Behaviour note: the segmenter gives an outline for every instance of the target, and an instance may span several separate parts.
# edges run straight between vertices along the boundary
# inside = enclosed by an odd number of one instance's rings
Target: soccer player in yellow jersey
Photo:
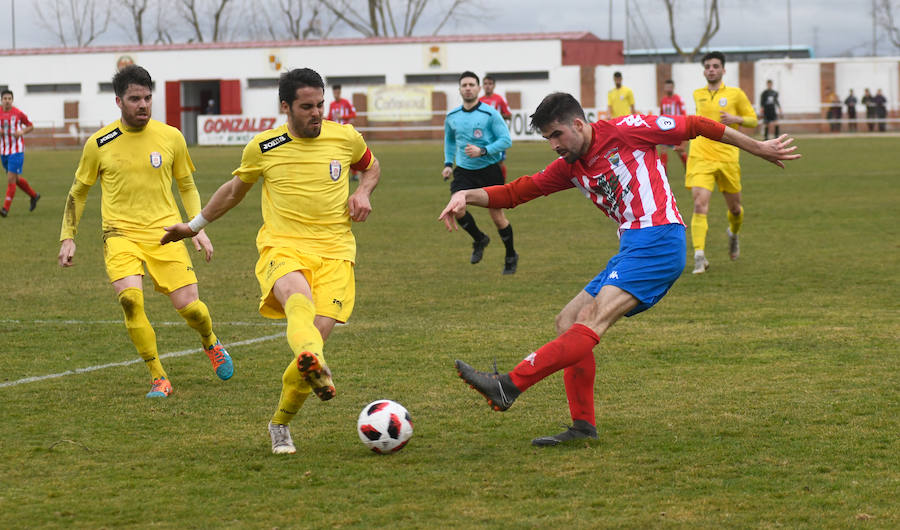
[[[730,258],[735,261],[739,255],[738,233],[743,222],[743,209],[741,203],[741,179],[738,148],[733,146],[698,137],[691,141],[686,171],[686,187],[691,189],[694,206],[691,224],[691,234],[694,251],[694,263],[693,274],[702,274],[708,269],[709,263],[704,253],[706,236],[708,228],[707,219],[710,198],[716,184],[723,195],[727,205],[729,226],[727,230]],[[752,105],[746,95],[740,88],[725,86],[723,82],[725,55],[715,50],[705,55],[702,60],[704,75],[708,83],[706,87],[695,90],[693,95],[698,115],[715,120],[736,129],[740,126],[752,128],[757,126],[757,117]]]
[[[613,79],[616,87],[608,92],[608,113],[609,119],[617,117],[635,114],[635,102],[633,92],[630,88],[622,85],[622,73],[618,72],[614,72]]]
[[[380,178],[380,167],[360,134],[349,124],[343,125],[324,119],[324,83],[318,72],[305,68],[284,72],[279,81],[280,111],[287,115],[287,122],[280,127],[258,134],[244,148],[240,167],[233,172],[234,177],[219,188],[199,214],[189,222],[167,227],[162,243],[193,236],[204,226],[237,205],[257,180],[262,180],[262,224],[256,239],[259,255],[255,271],[262,292],[258,310],[265,318],[287,318],[287,340],[294,357],[282,374],[282,391],[278,406],[268,426],[274,454],[292,454],[296,452],[288,426],[312,391],[323,401],[335,397],[335,388],[323,355],[323,346],[336,322],[345,322],[352,312],[355,296],[354,266],[356,249],[350,223],[365,221],[371,211],[370,197]],[[351,169],[360,172],[359,184],[351,195],[348,180]]]
[[[152,81],[148,72],[140,66],[132,65],[121,69],[113,78],[116,102],[121,111],[120,119],[94,133],[86,142],[74,181],[68,195],[62,222],[58,260],[61,267],[72,266],[76,247],[74,239],[90,188],[100,179],[102,193],[101,212],[106,271],[123,309],[126,327],[131,339],[150,371],[152,383],[148,398],[165,398],[173,392],[173,387],[158,357],[155,333],[145,313],[142,283],[145,265],[157,290],[167,295],[178,312],[200,335],[202,343],[218,377],[225,381],[233,375],[233,362],[213,331],[208,307],[199,299],[197,281],[188,252],[183,244],[164,247],[157,241],[163,227],[179,221],[181,217],[172,193],[172,178],[176,181],[184,208],[190,217],[200,211],[200,198],[192,177],[194,169],[183,137],[177,129],[151,119],[152,99]],[[196,249],[204,252],[207,262],[212,258],[213,247],[205,233],[198,233],[193,241]]]

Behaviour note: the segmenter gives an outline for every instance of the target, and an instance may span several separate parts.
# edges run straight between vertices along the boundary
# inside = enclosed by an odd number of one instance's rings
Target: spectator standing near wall
[[[842,110],[840,98],[830,87],[826,87],[826,95],[825,99],[827,107],[827,111],[826,118],[829,122],[830,132],[840,132],[841,128],[840,122],[842,115]]]
[[[769,131],[774,128],[774,133],[773,138],[780,135],[780,128],[778,124],[778,119],[781,112],[780,103],[778,99],[778,92],[773,89],[773,80],[767,80],[767,88],[762,93],[760,99],[760,106],[763,112],[764,126],[764,139],[769,140]]]
[[[874,118],[875,120],[875,106],[874,99],[867,87],[860,102],[866,107],[866,119],[869,132],[874,131],[875,125]]]
[[[878,132],[885,132],[886,128],[886,123],[887,113],[886,104],[887,100],[883,94],[881,89],[878,89],[875,96],[873,97],[873,101],[875,109],[875,116],[878,126]]]
[[[857,121],[856,107],[858,100],[854,94],[853,89],[850,89],[849,95],[844,101],[845,106],[847,107],[848,129],[851,132],[857,132],[857,126],[856,119]]]

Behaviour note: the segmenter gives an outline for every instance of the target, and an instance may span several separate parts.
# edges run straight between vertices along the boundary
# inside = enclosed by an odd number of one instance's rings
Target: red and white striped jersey
[[[510,109],[507,103],[503,97],[496,93],[494,93],[490,96],[481,96],[478,100],[491,106],[501,114],[501,116],[506,117],[511,115]]]
[[[682,116],[686,114],[684,103],[681,97],[677,94],[673,94],[672,96],[666,96],[661,99],[660,106],[661,111],[659,112],[663,115],[678,116]]]
[[[347,124],[352,119],[356,117],[355,107],[346,99],[342,98],[332,102],[329,106],[328,114],[326,119],[334,121],[341,124]]]
[[[5,111],[0,107],[0,155],[7,155],[24,151],[24,142],[21,137],[15,138],[14,133],[32,124],[24,113],[16,107],[11,107],[9,111]]]
[[[591,124],[593,136],[588,152],[571,165],[561,157],[533,176],[533,181],[544,195],[576,187],[611,219],[617,223],[619,236],[626,230],[673,224],[684,224],[678,209],[663,166],[658,158],[655,146],[659,144],[677,144],[689,138],[685,117],[631,115]]]

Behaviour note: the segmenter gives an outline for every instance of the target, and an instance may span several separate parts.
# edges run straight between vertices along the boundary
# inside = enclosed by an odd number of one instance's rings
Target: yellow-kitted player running
[[[122,307],[129,336],[150,371],[152,386],[147,398],[166,398],[173,392],[173,387],[159,359],[155,333],[145,313],[142,283],[145,265],[158,291],[168,295],[173,305],[189,326],[199,332],[204,349],[219,379],[226,380],[233,375],[233,362],[213,331],[208,307],[199,299],[197,283],[191,260],[184,244],[161,247],[158,238],[163,227],[180,221],[181,217],[172,192],[172,179],[176,181],[184,208],[190,217],[200,211],[200,198],[192,177],[194,169],[183,135],[173,127],[151,119],[152,99],[152,78],[141,66],[131,65],[117,72],[112,81],[121,115],[120,119],[94,133],[87,141],[66,202],[60,237],[59,265],[66,268],[72,265],[76,248],[74,239],[90,188],[100,179],[102,193],[101,210],[105,263],[108,277]],[[213,247],[204,232],[194,236],[195,249],[204,251],[206,260],[212,259]]]
[[[708,269],[709,263],[704,253],[706,236],[708,228],[707,219],[710,198],[716,184],[723,194],[728,210],[728,233],[730,258],[735,261],[739,255],[738,233],[743,221],[743,209],[741,203],[741,178],[738,147],[733,146],[699,137],[690,142],[690,148],[686,171],[686,187],[691,188],[694,206],[691,222],[691,234],[694,251],[694,262],[693,274],[702,274]],[[702,60],[704,75],[708,83],[706,87],[694,90],[693,95],[698,115],[721,122],[736,129],[740,126],[752,128],[757,125],[757,116],[747,96],[740,88],[725,86],[722,79],[725,72],[725,55],[717,51],[706,54]]]
[[[200,213],[190,222],[167,227],[162,243],[193,236],[204,226],[237,205],[257,180],[262,180],[262,224],[257,236],[258,259],[256,273],[261,290],[259,310],[264,317],[287,319],[287,340],[294,356],[282,375],[282,390],[278,406],[268,426],[274,454],[296,453],[288,425],[312,391],[323,401],[335,397],[335,388],[323,355],[323,346],[336,322],[345,322],[352,312],[355,296],[354,264],[357,251],[350,223],[365,221],[371,211],[370,197],[380,177],[379,165],[360,134],[351,126],[324,120],[324,83],[318,72],[304,68],[284,72],[279,81],[280,109],[288,117],[285,125],[259,134],[245,146],[240,167],[233,172],[234,177],[219,188]],[[350,170],[360,171],[359,183],[353,194],[349,193]]]

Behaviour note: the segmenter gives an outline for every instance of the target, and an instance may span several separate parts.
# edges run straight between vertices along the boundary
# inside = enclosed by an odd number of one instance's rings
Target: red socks
[[[576,364],[565,368],[564,373],[565,388],[572,421],[582,420],[592,425],[596,425],[594,402],[594,384],[596,368],[594,355],[591,353]]]
[[[36,193],[30,186],[26,179],[20,176],[17,180],[19,189],[20,188],[31,197],[35,197]]]
[[[516,387],[523,391],[558,370],[577,365],[583,375],[587,375],[582,364],[588,358],[593,365],[593,347],[599,342],[599,338],[593,330],[581,324],[574,324],[571,328],[555,339],[546,344],[520,362],[510,374],[512,381]],[[592,370],[590,379],[592,387],[593,381],[593,372]]]
[[[7,189],[6,195],[3,204],[3,209],[9,211],[11,203],[16,191],[16,183],[9,183]]]

